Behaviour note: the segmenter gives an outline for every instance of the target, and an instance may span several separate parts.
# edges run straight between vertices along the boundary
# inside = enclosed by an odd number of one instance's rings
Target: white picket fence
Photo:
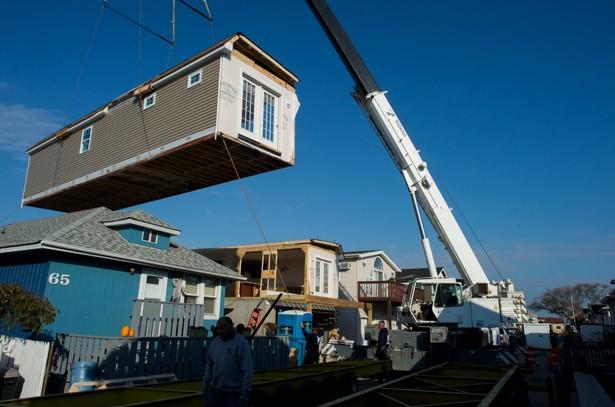
[[[47,342],[36,341],[0,335],[0,368],[14,368],[18,370],[20,375],[23,379],[23,385],[20,394],[15,395],[20,398],[41,396],[45,380],[47,363],[50,352],[51,343]]]

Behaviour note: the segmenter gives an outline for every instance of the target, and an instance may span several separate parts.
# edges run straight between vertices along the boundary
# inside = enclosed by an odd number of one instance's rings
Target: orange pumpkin
[[[122,337],[126,337],[128,336],[131,329],[129,326],[123,326],[120,333]]]
[[[132,328],[130,329],[129,330],[128,336],[130,337],[134,337],[135,332],[134,331]]]

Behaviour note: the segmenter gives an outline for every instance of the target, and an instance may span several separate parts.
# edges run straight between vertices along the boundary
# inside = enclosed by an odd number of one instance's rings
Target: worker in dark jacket
[[[378,341],[376,355],[379,360],[386,360],[388,357],[387,352],[388,354],[388,331],[383,320],[379,320],[378,325],[379,330],[378,337]]]
[[[378,341],[377,348],[375,356],[380,360],[388,360],[388,336],[389,332],[385,325],[385,321],[381,320],[378,323],[379,332],[378,335]],[[388,371],[380,373],[378,377],[378,382],[381,383],[390,379]]]
[[[304,365],[318,363],[319,357],[319,343],[318,330],[317,328],[313,328],[311,333],[307,331],[302,323],[299,324],[301,328],[304,336],[306,340],[306,349],[304,360]]]

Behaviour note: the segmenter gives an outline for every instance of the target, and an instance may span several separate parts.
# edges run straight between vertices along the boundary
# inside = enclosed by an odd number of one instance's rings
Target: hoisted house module
[[[163,73],[42,140],[27,151],[30,156],[22,204],[66,212],[70,212],[102,206],[115,210],[231,181],[240,177],[247,177],[294,165],[295,149],[295,118],[299,105],[294,89],[298,78],[242,34],[237,33]]]

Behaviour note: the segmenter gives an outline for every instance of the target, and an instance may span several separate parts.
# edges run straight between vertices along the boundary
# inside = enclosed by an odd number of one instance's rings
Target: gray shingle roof
[[[112,221],[125,220],[132,219],[144,222],[156,226],[160,226],[165,228],[179,231],[179,229],[147,213],[142,210],[138,209],[139,210],[133,210],[121,212],[112,212],[113,215],[110,215],[107,221]]]
[[[37,245],[44,249],[55,250],[61,249],[84,255],[90,255],[167,269],[171,269],[234,279],[244,279],[238,273],[184,247],[172,242],[168,250],[154,248],[128,242],[115,231],[102,223],[122,219],[133,218],[150,224],[178,230],[178,229],[140,210],[123,212],[115,212],[103,207],[56,216],[0,226],[0,253],[9,249],[15,251],[24,246]]]

